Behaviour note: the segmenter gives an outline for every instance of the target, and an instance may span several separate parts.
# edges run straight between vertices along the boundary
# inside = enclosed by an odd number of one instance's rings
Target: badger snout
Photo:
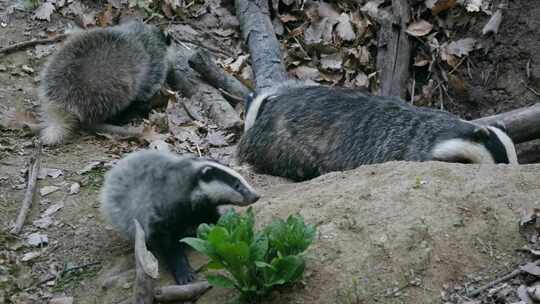
[[[259,200],[260,196],[260,195],[255,192],[247,192],[242,194],[244,198],[241,204],[242,206],[246,206],[254,203]]]

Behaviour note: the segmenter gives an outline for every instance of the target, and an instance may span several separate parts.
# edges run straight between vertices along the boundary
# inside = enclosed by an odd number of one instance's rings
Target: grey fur
[[[139,22],[130,22],[117,26],[74,33],[59,51],[51,57],[42,72],[39,93],[42,106],[44,128],[41,134],[43,144],[59,144],[65,142],[74,131],[81,126],[87,128],[106,122],[126,110],[129,106],[146,111],[150,109],[149,99],[158,91],[164,82],[169,66],[169,50],[170,40],[159,28]]]
[[[184,254],[184,247],[179,241],[182,237],[191,236],[200,223],[214,223],[219,217],[218,206],[226,204],[247,205],[256,201],[258,196],[251,186],[237,173],[231,169],[208,159],[177,155],[169,152],[153,150],[146,150],[130,154],[118,162],[116,166],[107,173],[101,195],[101,210],[105,216],[120,233],[130,240],[134,240],[134,229],[133,218],[137,219],[146,233],[148,246],[160,257],[164,259],[173,273],[178,283],[184,283],[193,280],[193,274]]]
[[[422,161],[435,160],[454,162],[504,162],[517,163],[513,144],[503,131],[494,132],[494,127],[483,127],[462,120],[446,112],[425,108],[415,107],[397,98],[376,96],[372,96],[358,90],[317,86],[309,87],[282,88],[272,91],[271,98],[267,98],[259,109],[256,121],[243,136],[238,147],[238,157],[241,162],[246,162],[252,165],[260,172],[286,177],[299,181],[309,179],[328,172],[353,169],[361,165],[379,163],[394,160]]]

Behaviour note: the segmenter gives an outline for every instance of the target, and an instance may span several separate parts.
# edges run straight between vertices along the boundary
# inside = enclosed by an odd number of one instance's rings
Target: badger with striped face
[[[135,229],[133,219],[137,219],[146,233],[148,247],[160,258],[164,260],[178,284],[184,284],[194,279],[194,273],[189,264],[184,251],[186,245],[178,241],[184,237],[193,236],[200,223],[215,223],[219,218],[218,206],[226,204],[245,206],[256,202],[259,196],[246,180],[235,171],[212,160],[190,156],[181,156],[168,152],[153,150],[146,150],[133,153],[119,161],[117,165],[106,174],[101,196],[101,209],[104,215],[120,233],[130,240],[134,240]]]
[[[403,160],[408,161],[427,161],[432,160],[463,163],[495,163],[518,164],[514,145],[502,126],[482,126],[462,120],[449,113],[428,108],[415,107],[397,98],[370,95],[363,91],[343,88],[319,86],[304,86],[297,84],[274,87],[261,92],[251,100],[246,111],[245,132],[238,147],[238,161],[249,163],[259,172],[286,177],[299,181],[310,179],[328,172],[353,169],[361,165]]]

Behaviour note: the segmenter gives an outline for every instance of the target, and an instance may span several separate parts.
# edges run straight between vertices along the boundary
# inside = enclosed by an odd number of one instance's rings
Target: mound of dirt
[[[382,303],[439,303],[443,287],[465,280],[468,274],[485,274],[481,279],[490,280],[498,273],[513,269],[519,260],[514,250],[523,246],[524,242],[517,231],[521,210],[538,205],[540,196],[540,166],[464,165],[432,162],[424,163],[393,162],[380,165],[368,166],[352,171],[328,174],[308,182],[265,187],[263,199],[254,206],[259,226],[268,223],[275,217],[285,218],[292,213],[300,213],[309,222],[317,225],[319,236],[308,252],[308,264],[304,284],[274,294],[271,303],[371,303],[377,300]],[[214,288],[196,303],[224,303],[224,298],[232,298],[235,292]]]

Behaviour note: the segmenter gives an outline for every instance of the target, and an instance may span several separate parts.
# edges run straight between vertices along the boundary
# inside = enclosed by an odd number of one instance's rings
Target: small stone
[[[74,301],[73,297],[58,297],[51,299],[49,302],[49,304],[73,304],[74,302]]]
[[[20,260],[24,262],[29,261],[41,255],[41,253],[39,252],[28,252],[27,254],[26,252]]]
[[[71,195],[78,194],[80,191],[80,184],[76,182],[74,183],[70,186],[69,194]]]
[[[33,74],[34,72],[34,68],[33,70],[30,66],[26,65],[22,65],[22,69],[25,73],[29,74]]]
[[[28,235],[27,239],[27,243],[32,246],[39,246],[44,244],[48,244],[48,236],[45,234],[35,233],[31,233],[33,234]]]

